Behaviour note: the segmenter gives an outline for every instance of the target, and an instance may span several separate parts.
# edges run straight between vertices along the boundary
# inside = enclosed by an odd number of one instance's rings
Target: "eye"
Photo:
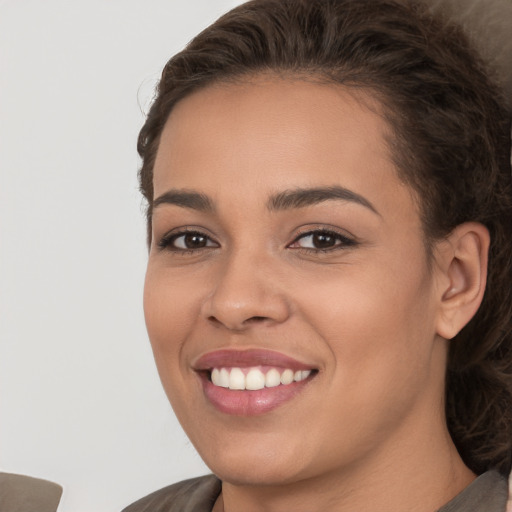
[[[295,239],[289,246],[291,248],[297,248],[315,251],[326,251],[344,248],[356,245],[356,241],[346,236],[336,232],[328,230],[313,230],[302,234]]]
[[[214,247],[218,247],[218,244],[205,234],[198,231],[184,231],[176,233],[171,233],[163,237],[158,244],[160,248],[164,249],[164,248],[178,252],[183,251],[189,252],[206,248]]]

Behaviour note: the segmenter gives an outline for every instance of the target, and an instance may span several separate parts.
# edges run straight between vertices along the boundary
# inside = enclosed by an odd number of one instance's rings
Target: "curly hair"
[[[138,138],[138,151],[143,160],[139,175],[141,190],[148,203],[148,225],[150,234],[153,194],[153,167],[162,131],[174,104],[192,92],[216,82],[239,80],[262,73],[304,77],[368,91],[380,101],[394,135],[388,140],[399,177],[416,191],[420,204],[423,226],[428,239],[433,242],[446,236],[457,226],[468,221],[480,222],[487,227],[491,236],[487,289],[480,309],[467,326],[451,341],[446,380],[446,413],[448,428],[465,463],[477,474],[494,467],[504,473],[510,471],[512,444],[512,181],[510,157],[510,112],[504,97],[460,28],[431,13],[423,3],[403,0],[253,0],[230,11],[196,37],[165,65],[152,107]]]

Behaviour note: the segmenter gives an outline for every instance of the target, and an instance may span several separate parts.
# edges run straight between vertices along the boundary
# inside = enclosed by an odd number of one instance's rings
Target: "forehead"
[[[179,102],[172,112],[163,131],[154,170],[155,197],[169,188],[195,188],[214,196],[227,193],[226,184],[231,192],[237,183],[237,193],[247,193],[250,197],[260,190],[269,194],[286,188],[341,185],[355,191],[377,196],[391,187],[404,187],[397,176],[387,141],[392,137],[390,128],[380,112],[380,104],[366,92],[341,86],[316,83],[309,81],[259,77],[249,81],[215,84],[192,94]]]

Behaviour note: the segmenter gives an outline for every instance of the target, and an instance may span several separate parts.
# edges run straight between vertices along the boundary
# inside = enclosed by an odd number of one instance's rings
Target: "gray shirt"
[[[211,512],[214,504],[221,491],[221,482],[214,475],[210,475],[184,481],[159,490],[125,508],[122,512]],[[437,512],[505,512],[508,493],[508,481],[496,471],[488,471],[476,479],[463,491]]]
[[[479,476],[475,481],[438,511],[441,512],[504,512],[506,508],[506,504],[508,496],[508,481],[496,471],[489,471]]]

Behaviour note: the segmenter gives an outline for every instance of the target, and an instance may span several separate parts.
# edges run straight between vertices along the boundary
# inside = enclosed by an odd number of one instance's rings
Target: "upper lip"
[[[248,349],[244,350],[230,349],[223,349],[210,352],[200,356],[193,366],[196,371],[206,371],[214,368],[264,366],[271,366],[291,369],[295,371],[302,370],[311,370],[315,368],[311,365],[305,364],[291,357],[276,351],[261,349]]]

